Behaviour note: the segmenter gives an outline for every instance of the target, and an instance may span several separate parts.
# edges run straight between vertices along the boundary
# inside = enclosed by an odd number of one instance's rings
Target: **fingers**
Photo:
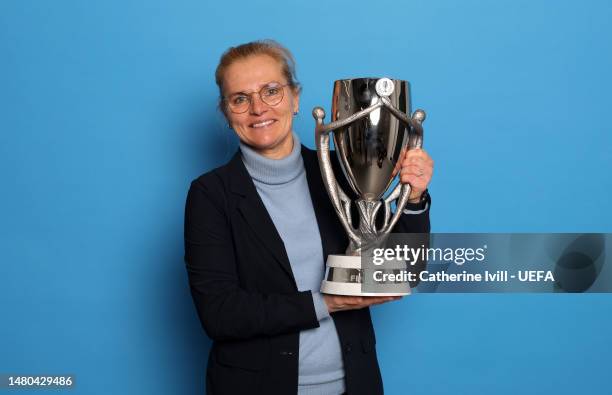
[[[407,154],[401,164],[402,172],[407,168],[415,167],[420,169],[432,171],[433,169],[434,161],[422,150],[410,150]]]
[[[410,168],[400,173],[400,181],[404,184],[409,184],[414,190],[422,192],[426,189],[432,177],[432,170],[426,168],[422,169]]]
[[[412,188],[419,192],[421,192],[426,189],[433,175],[433,161],[425,151],[421,149],[408,150],[405,157],[401,164],[400,177],[400,181],[404,184],[410,184]]]
[[[433,167],[434,162],[433,162],[432,158],[428,155],[426,151],[422,149],[412,149],[407,151],[402,162],[402,167],[411,164],[421,164],[425,166],[429,166]]]
[[[365,297],[357,296],[345,296],[329,295],[331,302],[330,311],[336,311],[358,309],[375,305],[381,304],[387,302],[396,300],[401,299],[401,296],[369,296]]]
[[[406,158],[417,157],[425,159],[431,160],[431,158],[428,153],[424,149],[420,148],[414,148],[412,149],[406,150],[405,155]]]
[[[422,177],[427,175],[431,175],[433,172],[433,168],[425,166],[422,166],[418,164],[410,164],[410,165],[403,167],[402,166],[401,174],[402,176],[407,175],[413,175],[418,177]]]
[[[417,166],[416,169],[422,169],[424,173],[428,168],[430,175],[433,168],[434,162],[424,149],[411,149],[407,150],[400,154],[402,159],[398,162],[392,173],[395,178],[396,173],[400,170],[402,175],[406,170],[404,169],[412,166]],[[418,170],[415,174],[419,174],[422,172]],[[406,183],[409,181],[404,181],[402,182]]]

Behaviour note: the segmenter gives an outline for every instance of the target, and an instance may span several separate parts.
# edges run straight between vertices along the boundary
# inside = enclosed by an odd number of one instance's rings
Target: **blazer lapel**
[[[232,159],[229,164],[231,176],[230,183],[230,188],[233,193],[241,196],[238,205],[238,209],[254,234],[265,247],[269,250],[279,263],[282,268],[289,276],[295,285],[296,284],[286,251],[284,244],[261,198],[258,193],[251,177],[242,161],[239,149]]]

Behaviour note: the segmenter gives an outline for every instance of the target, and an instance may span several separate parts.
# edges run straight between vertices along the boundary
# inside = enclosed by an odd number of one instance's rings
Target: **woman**
[[[208,362],[206,385],[208,394],[376,394],[382,394],[382,382],[375,351],[375,339],[368,306],[396,299],[387,297],[352,297],[324,295],[319,292],[326,257],[333,253],[343,253],[349,243],[324,188],[315,152],[301,145],[292,128],[294,115],[299,111],[300,87],[295,77],[293,60],[290,52],[274,41],[258,41],[231,48],[224,53],[216,70],[216,80],[221,96],[220,106],[230,126],[240,138],[240,149],[228,163],[201,176],[192,182],[187,198],[185,226],[185,254],[191,290],[202,325],[213,343]],[[413,186],[409,206],[395,228],[395,232],[429,232],[429,197],[425,192],[432,174],[433,162],[423,150],[410,150],[403,159],[400,180]]]

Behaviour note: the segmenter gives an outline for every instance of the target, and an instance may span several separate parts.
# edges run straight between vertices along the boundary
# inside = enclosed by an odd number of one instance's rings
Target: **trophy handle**
[[[325,116],[325,111],[320,107],[316,107],[313,111],[313,116],[316,121],[315,137],[321,172],[323,177],[323,181],[333,206],[342,224],[350,239],[352,245],[359,245],[359,238],[351,224],[351,220],[350,207],[351,201],[339,185],[333,171],[329,154],[330,152],[329,142],[330,138],[329,134],[332,128],[327,129],[328,125],[323,125],[323,120]]]
[[[325,112],[323,108],[319,107],[315,107],[313,110],[313,115],[317,124],[315,130],[317,137],[319,133],[328,133],[333,130],[347,126],[355,121],[364,117],[375,110],[383,106],[383,102],[379,102],[367,108],[353,114],[347,118],[326,124],[323,124],[323,120],[325,117]],[[392,108],[394,106],[387,101]],[[400,112],[396,110],[399,114]]]
[[[410,184],[403,184],[399,181],[391,193],[384,201],[384,224],[380,234],[385,235],[391,231],[399,219],[403,210],[409,199],[411,188]],[[409,149],[422,148],[424,131],[421,123],[426,119],[426,114],[423,110],[419,109],[414,112],[411,118],[402,112],[396,109],[390,102],[387,97],[382,96],[381,100],[384,106],[397,118],[414,131],[414,135],[410,136]],[[397,199],[396,210],[391,218],[391,203]]]

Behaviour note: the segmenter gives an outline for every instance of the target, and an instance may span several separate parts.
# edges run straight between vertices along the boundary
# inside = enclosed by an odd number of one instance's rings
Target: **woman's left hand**
[[[400,183],[411,185],[411,191],[409,201],[413,203],[419,202],[422,194],[427,188],[433,173],[433,165],[434,163],[430,156],[422,149],[409,149],[401,163],[400,178]]]

